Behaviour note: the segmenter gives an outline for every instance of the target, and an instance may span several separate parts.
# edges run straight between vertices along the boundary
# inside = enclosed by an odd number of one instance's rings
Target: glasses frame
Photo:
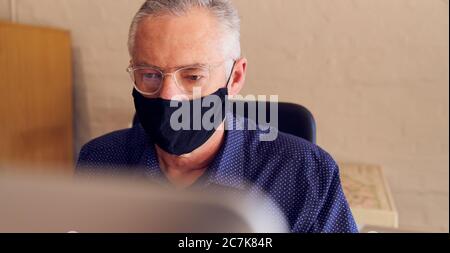
[[[138,66],[130,65],[126,70],[129,74],[133,83],[135,89],[142,94],[147,96],[151,96],[155,95],[159,92],[166,77],[167,76],[172,76],[176,85],[180,91],[187,95],[193,95],[184,89],[179,83],[176,77],[177,73],[183,70],[195,68],[202,68],[208,71],[208,75],[211,76],[211,70],[212,70],[222,65],[229,60],[235,62],[235,60],[231,59],[227,59],[215,64],[199,64],[187,66],[180,67],[171,72],[166,72],[161,69],[157,67],[151,66]],[[136,70],[144,70],[149,69],[154,70],[160,73],[162,77],[160,85],[156,91],[151,93],[142,91],[138,88],[136,82],[135,78],[135,74],[134,74]]]

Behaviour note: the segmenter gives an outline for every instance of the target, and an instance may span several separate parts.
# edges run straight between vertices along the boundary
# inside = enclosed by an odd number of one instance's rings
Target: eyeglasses
[[[154,95],[159,91],[166,76],[172,76],[174,79],[176,84],[181,91],[191,96],[196,88],[206,89],[210,83],[211,75],[211,70],[220,66],[227,61],[223,61],[215,65],[200,65],[184,67],[178,69],[170,73],[165,73],[161,70],[155,67],[139,66],[131,66],[127,68],[127,72],[129,73],[137,91],[145,95]]]

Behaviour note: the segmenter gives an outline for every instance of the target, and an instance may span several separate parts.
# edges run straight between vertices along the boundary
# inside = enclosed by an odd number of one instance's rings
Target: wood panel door
[[[73,136],[71,44],[69,32],[56,29],[0,22],[0,169],[9,169],[54,170],[65,173],[71,173],[73,169]]]

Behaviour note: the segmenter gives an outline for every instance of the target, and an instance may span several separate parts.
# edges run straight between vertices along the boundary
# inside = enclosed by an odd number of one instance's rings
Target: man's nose
[[[176,83],[175,77],[172,75],[166,75],[163,80],[161,84],[161,87],[159,93],[159,97],[166,100],[170,100],[174,98],[174,96],[180,95],[182,93],[181,92]]]

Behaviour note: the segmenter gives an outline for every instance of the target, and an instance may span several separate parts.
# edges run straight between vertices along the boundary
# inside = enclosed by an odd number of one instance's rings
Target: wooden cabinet
[[[73,169],[73,134],[71,45],[69,32],[56,29],[14,24],[0,21],[0,169],[43,170],[54,170],[65,173],[71,173]]]

